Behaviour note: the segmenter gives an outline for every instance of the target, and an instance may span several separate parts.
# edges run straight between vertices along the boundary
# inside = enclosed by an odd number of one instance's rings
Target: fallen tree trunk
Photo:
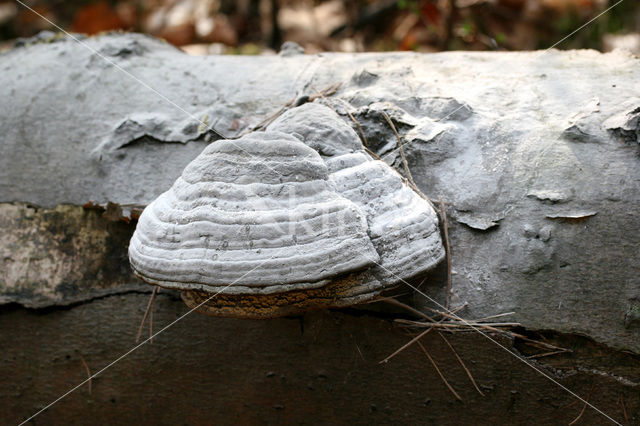
[[[435,272],[419,294],[409,289],[412,307],[427,312],[450,299],[451,308],[466,305],[458,314],[471,320],[514,311],[507,320],[520,323],[527,333],[544,329],[555,343],[575,345],[577,365],[570,368],[566,357],[547,361],[555,367],[584,370],[573,386],[584,386],[601,370],[614,377],[597,383],[608,388],[602,401],[616,419],[624,419],[617,396],[621,391],[639,411],[640,269],[637,262],[640,196],[640,100],[638,59],[620,52],[605,55],[590,51],[512,53],[356,54],[190,57],[161,42],[140,35],[116,34],[81,40],[61,39],[18,47],[0,55],[0,135],[0,220],[3,232],[0,243],[4,271],[0,278],[0,300],[6,307],[0,320],[20,323],[20,335],[3,326],[4,357],[24,352],[32,363],[57,329],[66,339],[76,332],[86,336],[103,365],[122,348],[103,334],[90,337],[92,328],[73,318],[81,314],[118,334],[133,330],[142,301],[137,293],[151,291],[132,276],[125,253],[140,210],[171,185],[187,163],[220,134],[231,138],[253,129],[282,109],[315,97],[331,106],[362,135],[371,150],[406,175],[401,153],[420,190],[437,203],[442,201],[448,218],[452,268],[451,294],[447,297],[446,266]],[[331,332],[373,327],[368,354],[364,352],[361,365],[346,354],[344,336],[324,354],[331,360],[323,367],[347,375],[340,391],[352,396],[359,383],[368,383],[359,368],[393,348],[378,341],[391,332],[382,319],[401,315],[390,308],[366,308],[362,310],[310,315],[302,320],[307,338],[287,337],[296,328],[289,319],[258,323],[200,318],[180,327],[210,328],[229,334],[227,344],[280,359],[289,343],[307,347],[308,332],[330,318],[342,325]],[[69,349],[47,349],[46,372],[32,373],[17,360],[2,364],[31,378],[18,386],[13,400],[18,419],[83,377],[75,376],[49,390],[40,388],[39,374],[54,382],[52,370],[76,368],[61,358]],[[158,359],[192,357],[186,364],[197,371],[208,364],[205,353],[222,349],[207,346],[197,332],[168,336],[138,360],[152,364]],[[265,369],[260,358],[250,357],[233,366],[240,354],[227,358],[219,358],[225,380],[235,383],[230,395],[242,395],[250,385],[236,378],[252,368]],[[263,404],[271,419],[303,419],[305,411],[260,395],[247,395],[247,405]],[[506,393],[493,400],[505,410],[530,410],[542,416],[558,415],[557,400],[545,402],[545,411]],[[443,423],[448,390],[438,393],[439,408],[421,407],[405,411],[410,415]],[[281,398],[294,398],[305,368],[318,363],[313,356],[276,378],[284,383],[288,374],[296,375],[292,389],[283,385]],[[401,420],[404,407],[384,408],[374,402],[359,415]],[[402,374],[366,385],[378,399],[387,397],[386,379],[399,388],[412,377]],[[177,314],[181,305],[167,292],[156,307]],[[537,374],[521,364],[506,388]],[[347,400],[334,417],[324,413],[320,419],[352,421]],[[411,382],[409,393],[442,386],[435,375],[428,383]],[[191,355],[183,352],[175,342],[194,344],[193,338],[205,346]],[[181,401],[187,423],[207,420],[206,416],[187,413],[192,402]],[[329,391],[305,409],[336,403]],[[506,372],[492,367],[485,381],[497,383]],[[120,377],[121,388],[131,392],[140,383]],[[27,324],[47,330],[47,336],[29,336]],[[455,338],[458,347],[473,348],[477,339]],[[308,355],[304,349],[281,359],[286,364]],[[389,116],[405,145],[399,151],[396,136],[384,115]],[[488,360],[495,349],[488,342],[478,359]],[[345,384],[351,370],[342,364],[354,361],[354,379]],[[270,386],[265,379],[254,377],[251,386]],[[322,89],[339,86],[337,92],[318,97]],[[81,397],[65,407],[81,411]],[[68,346],[86,354],[82,340]],[[18,307],[44,309],[45,317]],[[397,374],[403,367],[399,361],[388,374]],[[597,363],[595,352],[611,359]],[[132,408],[125,404],[121,412],[128,417]],[[208,131],[198,120],[211,125],[216,132]],[[570,421],[576,413],[560,413]],[[469,418],[485,414],[471,410]]]

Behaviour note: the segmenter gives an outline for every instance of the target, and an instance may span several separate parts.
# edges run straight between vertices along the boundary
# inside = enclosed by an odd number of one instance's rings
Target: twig
[[[455,314],[461,310],[467,307],[467,303],[465,301],[465,303],[453,309],[450,309],[449,312],[453,314]],[[476,321],[477,323],[477,320]]]
[[[496,328],[496,326],[502,326],[498,323],[488,323],[484,324],[480,324],[472,325],[474,327],[480,328],[486,331],[491,332],[508,337],[513,338],[514,334],[508,330],[504,330]],[[507,327],[518,327],[522,325],[519,323],[511,323],[514,325],[505,325],[509,323],[502,323]]]
[[[341,87],[342,83],[336,83],[332,85],[331,85],[320,91],[319,91],[314,88],[312,89],[317,93],[313,93],[315,94],[309,96],[308,102],[313,102],[315,99],[320,98],[326,98],[327,96],[331,96],[336,93],[339,89]]]
[[[368,141],[364,132],[360,124],[355,118],[349,110],[347,109],[346,111],[351,120],[355,123],[359,131],[362,138],[363,144],[367,150],[368,149],[369,149]]]
[[[418,344],[428,358],[439,375],[440,377],[448,388],[458,400],[462,401],[462,399],[453,388],[449,383],[441,372],[437,365],[432,358],[429,353],[426,349],[422,344],[421,342],[418,342]]]
[[[153,340],[153,313],[154,315],[153,302],[149,314],[149,343],[152,344]],[[152,296],[153,297],[155,296],[155,292]],[[157,288],[158,287],[154,288],[157,289]]]
[[[365,150],[370,156],[376,160],[383,161],[381,157],[377,154],[367,147],[365,147]]]
[[[452,313],[452,311],[448,310],[448,312],[443,312],[434,308],[426,307],[425,308],[437,314],[455,321],[459,321],[465,323],[467,322],[460,317]]]
[[[350,118],[355,124],[359,130],[361,138],[365,151],[374,159],[382,161],[381,157],[369,148],[367,139],[365,134],[360,124],[357,120],[351,113],[349,110],[349,105],[343,99],[339,99],[345,106],[345,110]],[[329,107],[338,115],[340,115],[332,105],[328,98],[322,92],[318,92],[315,88],[312,87],[326,102]],[[333,92],[329,94],[336,93]]]
[[[571,426],[577,422],[581,417],[585,411],[587,407],[587,404],[591,396],[595,386],[595,384],[592,386],[588,396],[587,397],[584,404],[582,409],[579,414],[573,421],[569,423],[569,426]]]
[[[522,324],[514,322],[512,323],[482,323],[474,322],[473,320],[469,321],[463,319],[459,316],[455,315],[453,311],[449,310],[449,312],[444,312],[431,308],[427,307],[425,308],[444,317],[447,317],[455,322],[463,324],[465,326],[472,328],[476,327],[501,334],[506,333],[506,331],[495,328],[500,326],[505,327],[517,327]],[[515,333],[509,332],[509,335],[530,340],[525,337]],[[561,349],[552,345],[548,345],[553,349]]]
[[[390,359],[417,341],[429,332],[435,327],[442,325],[443,319],[437,322],[423,313],[400,302],[395,301],[397,306],[400,306],[413,312],[425,317],[430,321],[434,321],[431,323],[432,327],[430,327],[419,335],[415,337],[410,341],[406,344],[401,347],[389,356],[379,363],[386,363]],[[408,320],[396,319],[396,322],[402,322],[413,323],[413,321]],[[463,309],[466,305],[457,308],[457,310]],[[423,327],[426,323],[418,323]]]
[[[507,323],[477,323],[468,321],[464,323],[460,322],[444,322],[444,321],[433,323],[428,323],[403,319],[399,318],[394,321],[396,322],[419,327],[432,327],[449,329],[450,328],[456,328],[469,329],[474,327],[488,329],[493,329],[490,331],[507,332],[504,330],[499,330],[493,327],[517,327],[521,325],[520,323],[511,322]]]
[[[349,104],[342,99],[338,99],[345,105],[345,110],[351,121],[353,121],[358,128],[358,130],[360,133],[360,137],[362,140],[362,145],[364,145],[364,150],[372,157],[376,160],[382,161],[382,159],[379,155],[372,151],[369,147],[369,141],[367,141],[367,137],[364,133],[364,131],[361,126],[359,121],[355,118],[349,109]],[[329,101],[327,98],[327,102]]]
[[[407,184],[436,211],[436,209],[433,203],[420,189],[415,182],[413,178],[407,162],[403,146],[402,140],[393,122],[386,113],[385,111],[381,111],[381,113],[395,134],[397,141],[397,147],[400,151],[404,169],[405,171]],[[365,137],[364,141],[365,149],[374,159],[382,161],[384,159],[368,148],[368,144]],[[358,122],[353,118],[352,118],[356,123],[360,129],[362,131],[362,130]],[[351,115],[347,108],[347,112],[351,117]],[[362,136],[364,137],[364,133],[362,132]]]
[[[369,149],[369,147],[367,139],[362,127],[349,110],[349,104],[345,101],[341,99],[339,100],[344,104],[347,114],[357,127],[359,131],[361,137],[365,148]]]
[[[350,118],[355,124],[358,128],[363,145],[366,152],[373,158],[377,160],[383,161],[381,157],[370,149],[368,145],[368,141],[362,127],[355,117],[351,113],[349,110],[349,106],[343,99],[339,99],[345,106],[345,110]],[[328,98],[323,95],[323,99],[327,101],[327,105],[332,109],[339,115],[335,109],[331,104]]]
[[[391,298],[383,300],[386,302],[393,305],[398,306],[408,311],[413,313],[418,316],[423,318],[433,323],[436,323],[436,321],[419,310],[412,307],[392,298]]]
[[[534,346],[541,347],[554,350],[568,352],[572,352],[571,350],[563,348],[544,342],[534,340],[520,334],[511,332],[513,333],[510,333],[513,337],[518,338],[527,342]]]
[[[154,288],[150,298],[145,312],[139,327],[138,332],[136,338],[136,342],[137,344],[140,340],[141,334],[142,334],[142,330],[153,303],[158,289],[158,287],[154,286]]]
[[[449,310],[451,296],[452,270],[451,252],[449,239],[448,232],[448,225],[447,220],[446,209],[444,203],[441,198],[439,202],[440,206],[440,212],[442,223],[444,238],[445,253],[447,262],[447,277],[446,300],[446,309]]]
[[[475,320],[473,321],[478,322],[484,321],[489,319],[493,319],[506,316],[513,315],[516,313],[514,312],[505,312],[507,313],[498,314],[484,317],[475,319]]]
[[[381,113],[393,131],[396,137],[398,149],[400,150],[401,157],[406,176],[413,189],[418,188],[413,178],[408,165],[405,154],[401,138],[397,131],[395,126],[390,118],[385,111],[381,111]]]
[[[365,151],[374,159],[382,161],[382,158],[379,156],[369,148],[367,139],[365,134],[360,124],[351,113],[349,110],[349,106],[343,99],[339,99],[345,106],[345,110],[350,118],[356,125],[358,127]],[[337,115],[340,115],[333,106],[329,100],[326,96],[332,95],[338,90],[342,83],[337,83],[336,85],[330,86],[322,91],[319,91],[313,87],[312,88],[316,93],[309,98],[309,101],[312,101],[319,97],[320,97],[326,101],[327,106],[331,108]]]
[[[330,96],[336,93],[341,86],[341,83],[336,83],[329,86],[321,91],[316,90],[315,94],[308,96],[294,97],[283,105],[275,112],[256,125],[239,135],[238,138],[267,127],[269,125],[292,106],[298,106],[308,102],[312,102],[319,97],[323,97]]]
[[[263,128],[270,124],[287,110],[291,106],[293,105],[297,98],[295,96],[276,111],[276,112],[269,116],[259,123],[253,127],[242,133],[239,137],[245,136],[245,135],[253,132]]]
[[[386,363],[392,358],[414,343],[416,342],[432,330],[432,328],[428,328],[428,329],[421,333],[417,336],[394,352],[386,358],[379,362],[379,364]]]
[[[91,381],[92,376],[89,368],[88,365],[81,354],[79,354],[80,359],[85,369],[88,376],[88,387],[89,393],[91,396],[92,392],[92,379]]]
[[[321,91],[320,91],[313,86],[311,86],[312,90],[314,90],[315,93],[312,94],[305,103],[307,102],[311,102],[316,99],[319,98],[323,99],[325,102],[327,107],[329,107],[336,115],[340,115],[337,111],[333,106],[329,100],[325,95],[324,92],[328,90],[329,88],[333,89],[333,85],[328,88]],[[335,93],[335,91],[334,90],[331,94]]]
[[[368,301],[362,302],[363,305],[367,304],[371,304],[380,302],[384,302],[390,299],[394,299],[395,297],[399,297],[411,294],[411,292],[405,292],[397,294],[396,294],[392,296],[388,296],[378,297]]]
[[[386,298],[379,301],[385,301],[395,305],[401,307],[410,312],[425,319],[431,323],[441,323],[442,321],[438,322],[424,313],[395,299],[391,298]],[[409,322],[413,325],[426,326],[427,324],[417,321],[398,319],[395,321],[400,322],[404,321]],[[454,314],[465,308],[467,305],[466,303],[448,311],[453,314]]]
[[[394,304],[397,306],[403,307],[411,312],[416,314],[426,319],[431,322],[436,322],[435,319],[416,309],[402,303],[396,300]],[[454,314],[467,307],[466,303],[448,311],[453,314]],[[410,321],[418,325],[425,325],[427,324],[417,321]],[[385,302],[388,299],[384,299]],[[476,322],[478,321],[473,321]]]
[[[485,396],[485,395],[479,388],[476,382],[471,373],[466,366],[463,361],[449,341],[444,336],[442,333],[438,332],[440,336],[445,342],[449,347],[450,349],[454,354],[460,364],[465,371],[470,380],[480,395]]]
[[[359,354],[362,359],[362,360],[366,362],[366,360],[363,355],[362,352],[357,344],[357,343],[354,342],[355,345]]]
[[[578,402],[577,398],[576,400],[574,400],[566,405],[561,408],[564,409],[565,409],[577,404]]]
[[[545,357],[554,355],[568,352],[568,350],[564,349],[560,350],[542,353],[529,356],[525,357],[528,359],[532,359]]]
[[[444,321],[444,319],[435,324],[426,323],[422,322],[403,319],[395,319],[396,322],[416,327],[428,327],[432,326],[440,328],[451,329],[462,329],[462,331],[472,331],[478,328],[482,329],[486,331],[508,336],[513,338],[515,334],[507,330],[499,329],[495,327],[517,327],[522,325],[519,323],[476,323],[468,321]]]
[[[498,327],[517,327],[521,324],[515,322],[483,323],[479,321],[502,317],[515,314],[511,312],[493,315],[469,321],[463,319],[455,313],[464,308],[465,304],[447,312],[443,312],[432,308],[425,308],[443,317],[438,321],[417,309],[389,297],[386,302],[402,308],[422,318],[424,321],[419,321],[397,318],[395,322],[413,327],[426,327],[426,330],[422,332],[379,363],[384,363],[414,343],[419,344],[451,391],[457,395],[447,382],[435,363],[419,340],[429,332],[435,329],[453,353],[479,394],[485,396],[479,387],[472,374],[453,346],[439,330],[450,332],[461,331],[468,331],[480,329],[489,332],[505,335],[510,338],[519,338],[536,346],[553,349],[553,351],[534,355],[527,358],[537,358],[571,351],[567,349],[558,347],[548,343],[535,341],[519,334],[497,328]]]

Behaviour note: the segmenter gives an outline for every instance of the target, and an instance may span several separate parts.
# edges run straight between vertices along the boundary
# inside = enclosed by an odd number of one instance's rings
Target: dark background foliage
[[[277,51],[283,41],[290,40],[302,45],[308,53],[323,51],[369,51],[412,50],[424,52],[447,50],[529,50],[549,47],[617,2],[605,0],[360,0],[345,2],[334,0],[82,0],[26,0],[26,4],[65,30],[89,34],[115,30],[144,32],[161,38],[194,54],[229,53],[259,54]],[[559,49],[590,48],[607,51],[621,46],[640,54],[640,3],[633,0],[624,0],[610,11],[569,39],[558,45]],[[17,2],[0,0],[0,48],[10,48],[16,38],[32,36],[41,30],[58,30]]]

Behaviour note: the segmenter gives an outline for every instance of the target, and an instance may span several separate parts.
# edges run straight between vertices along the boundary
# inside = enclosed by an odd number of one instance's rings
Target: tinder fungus
[[[444,256],[435,213],[429,203],[412,190],[391,167],[368,156],[354,131],[329,109],[318,104],[308,104],[285,113],[265,131],[252,133],[239,139],[215,141],[189,164],[171,188],[156,199],[143,211],[129,247],[130,262],[136,274],[148,283],[180,290],[186,304],[210,315],[252,318],[268,318],[299,313],[310,309],[346,306],[376,298],[382,291],[433,268]]]

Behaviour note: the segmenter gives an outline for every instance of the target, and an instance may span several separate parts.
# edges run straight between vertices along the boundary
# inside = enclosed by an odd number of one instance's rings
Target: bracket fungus
[[[161,195],[143,211],[129,247],[130,263],[135,273],[143,280],[151,284],[180,290],[186,304],[210,315],[246,318],[269,318],[300,313],[312,309],[347,306],[373,299],[385,290],[433,268],[444,256],[436,215],[430,204],[403,182],[402,177],[384,162],[369,157],[354,131],[327,107],[317,104],[306,104],[284,113],[263,132],[255,132],[234,140],[220,140],[212,143],[188,165],[170,189]]]

